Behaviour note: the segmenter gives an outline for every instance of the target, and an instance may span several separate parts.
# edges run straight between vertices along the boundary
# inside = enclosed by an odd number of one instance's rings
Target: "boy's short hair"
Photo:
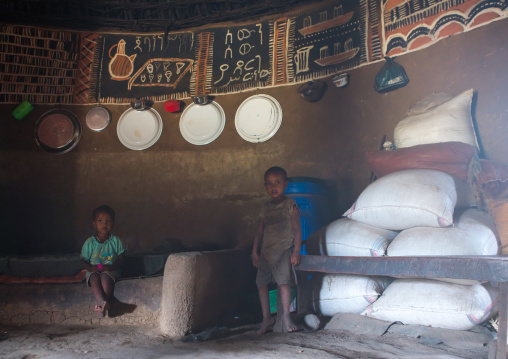
[[[104,213],[108,214],[113,222],[115,219],[115,213],[113,209],[109,206],[105,205],[101,205],[94,210],[92,215],[92,219],[95,221],[96,218],[99,213]]]
[[[266,180],[267,175],[272,174],[279,174],[283,176],[284,181],[287,181],[287,172],[283,168],[276,166],[270,168],[265,172],[264,177]]]

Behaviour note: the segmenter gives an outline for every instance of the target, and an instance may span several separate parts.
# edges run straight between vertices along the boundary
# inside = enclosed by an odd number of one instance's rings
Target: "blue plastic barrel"
[[[321,179],[309,177],[289,177],[287,187],[285,193],[288,197],[295,199],[300,211],[300,216],[302,231],[302,241],[306,240],[310,234],[321,228],[329,222],[330,212],[330,201],[329,194],[325,182]],[[307,254],[305,246],[302,246],[301,254]]]

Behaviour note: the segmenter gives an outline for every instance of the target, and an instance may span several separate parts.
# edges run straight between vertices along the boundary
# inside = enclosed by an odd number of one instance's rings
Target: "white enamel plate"
[[[282,122],[282,110],[278,101],[274,98],[268,95],[261,94],[252,96],[246,99],[239,107],[236,113],[235,120],[236,129],[239,135],[245,140],[249,142],[256,143],[264,142],[273,137],[280,127]]]
[[[225,126],[225,115],[221,106],[217,103],[212,101],[211,103],[204,105],[191,104],[190,106],[185,109],[180,118],[180,131],[185,140],[194,145],[205,145],[210,143],[219,137]]]
[[[118,121],[117,130],[117,134],[120,141],[127,148],[135,150],[142,150],[150,147],[157,142],[162,132],[163,125],[162,120],[158,112],[153,109],[144,110],[140,111],[130,108],[123,113]]]

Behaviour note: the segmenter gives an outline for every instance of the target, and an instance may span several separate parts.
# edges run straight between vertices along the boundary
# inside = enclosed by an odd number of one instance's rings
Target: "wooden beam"
[[[295,270],[315,272],[367,275],[416,277],[427,278],[444,278],[467,279],[496,282],[508,282],[508,256],[464,256],[404,257],[344,257],[303,255],[301,259],[301,265],[295,266]]]

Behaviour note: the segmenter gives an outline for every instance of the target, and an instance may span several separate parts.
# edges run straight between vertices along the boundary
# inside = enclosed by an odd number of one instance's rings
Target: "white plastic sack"
[[[383,290],[390,284],[393,279],[386,277],[364,276],[354,275],[326,274],[314,294],[313,303],[315,311],[326,316],[332,316],[337,313],[361,313],[382,294]]]
[[[471,112],[471,104],[474,90],[470,89],[455,97],[428,111],[412,116],[407,117],[398,123],[394,132],[394,141],[396,148],[404,148],[424,144],[456,141],[466,143],[478,148],[478,145],[472,121]]]
[[[320,255],[337,256],[385,256],[387,248],[389,244],[398,233],[398,232],[387,230],[362,223],[346,218],[342,218],[332,222],[326,227],[325,238],[325,243],[322,243]]]
[[[417,103],[410,108],[406,114],[409,116],[421,114],[431,110],[444,103],[454,98],[454,96],[450,94],[445,93],[435,92]]]
[[[469,286],[448,283],[426,279],[397,279],[388,286],[381,297],[366,309],[362,314],[378,319],[388,321],[399,321],[405,324],[413,324],[459,330],[468,330],[490,318],[497,311],[496,302],[498,291],[487,284],[481,284]]]
[[[453,215],[457,199],[457,195],[454,180],[451,175],[439,171],[423,169],[412,169],[392,173],[377,180],[368,186],[360,195],[353,205],[344,215],[353,220],[377,227],[392,230],[402,230],[418,226],[441,227],[446,227],[453,224]]]
[[[497,255],[500,249],[496,229],[492,217],[488,213],[475,209],[470,208],[460,213],[455,213],[454,226],[445,228],[419,227],[412,228],[402,231],[391,243],[388,247],[387,252],[387,256],[435,256],[458,255]],[[472,285],[480,283],[476,280],[443,278],[435,278],[438,280],[453,283]]]
[[[458,255],[497,255],[499,251],[498,239],[496,235],[495,225],[492,218],[488,213],[474,209],[467,209],[462,214],[458,214],[454,226],[445,228],[417,227],[408,229],[401,232],[395,238],[388,247],[387,256],[435,256]]]

